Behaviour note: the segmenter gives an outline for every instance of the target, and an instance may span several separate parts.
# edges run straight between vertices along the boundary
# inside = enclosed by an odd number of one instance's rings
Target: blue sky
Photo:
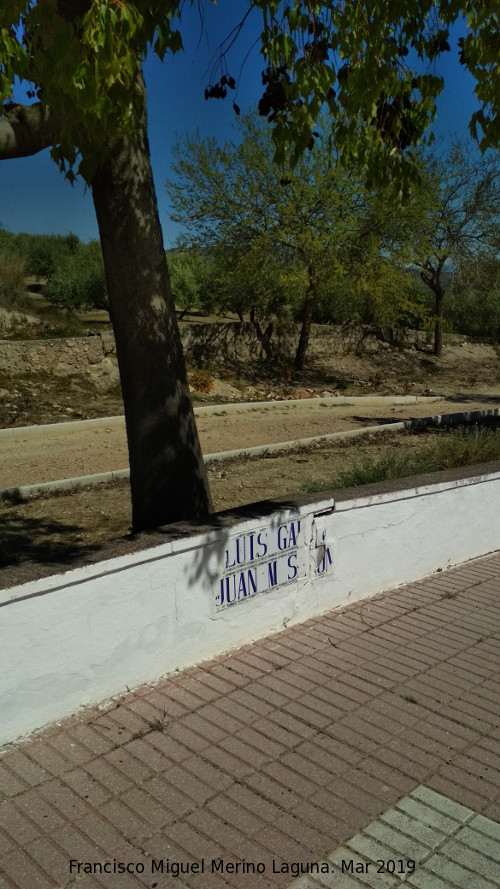
[[[175,134],[191,133],[198,127],[202,135],[226,138],[232,135],[235,117],[232,107],[232,94],[224,100],[204,100],[204,89],[210,79],[210,65],[221,42],[240,20],[247,6],[246,0],[218,0],[218,4],[204,3],[205,29],[203,34],[197,9],[186,7],[182,29],[185,51],[173,57],[167,57],[162,65],[154,55],[145,62],[145,74],[148,91],[149,126],[152,161],[165,246],[171,246],[180,230],[170,221],[165,181],[170,175],[170,153]],[[0,223],[10,231],[65,234],[72,231],[85,241],[98,236],[91,196],[83,184],[69,185],[50,158],[48,150],[33,157],[0,162]],[[460,67],[456,45],[459,30],[450,42],[452,51],[441,58],[437,71],[445,76],[446,88],[439,100],[438,117],[434,129],[439,143],[446,147],[454,137],[467,139],[467,125],[476,104],[473,94],[474,80]],[[256,46],[250,53],[239,79],[237,101],[243,112],[255,106],[262,91],[260,73],[264,64]],[[242,60],[260,32],[258,13],[254,13],[253,20],[248,22],[228,60],[229,72],[238,80]],[[24,94],[20,91],[16,98],[23,102]]]

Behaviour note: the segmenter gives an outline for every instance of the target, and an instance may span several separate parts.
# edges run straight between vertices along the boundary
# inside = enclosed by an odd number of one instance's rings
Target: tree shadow
[[[238,527],[250,520],[255,519],[256,527],[260,527],[263,520],[268,520],[272,526],[279,524],[280,516],[288,510],[297,511],[297,505],[293,500],[285,498],[281,500],[275,500],[263,501],[212,515],[205,528],[218,531],[217,540],[207,547],[201,547],[193,552],[193,558],[189,566],[186,570],[186,579],[189,586],[196,586],[201,582],[207,590],[216,582],[224,568],[223,556],[229,539],[237,532]]]
[[[498,395],[476,393],[468,394],[458,393],[460,394],[450,394],[446,396],[444,400],[452,402],[462,403],[466,404],[471,403],[483,402],[487,404],[496,405],[500,405],[500,396]]]
[[[385,416],[379,417],[370,416],[352,415],[351,419],[361,423],[366,423],[370,426],[381,425],[390,425],[395,423],[404,421],[405,417],[398,417],[394,416],[390,417]]]
[[[22,516],[14,507],[10,507],[8,512],[0,513],[0,569],[4,570],[27,563],[34,566],[39,565],[46,566],[52,574],[59,567],[66,569],[82,559],[82,556],[95,553],[102,548],[97,544],[84,545],[78,539],[84,530],[81,526],[44,518],[30,518]]]

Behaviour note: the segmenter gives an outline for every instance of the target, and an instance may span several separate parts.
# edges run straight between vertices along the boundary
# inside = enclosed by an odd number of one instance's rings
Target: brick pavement
[[[0,889],[134,889],[236,889],[293,886],[297,889],[384,887],[399,886],[403,880],[416,889],[491,889],[500,883],[500,553],[317,618],[71,718],[14,747],[5,747],[0,758]],[[78,862],[128,864],[134,873],[76,873]],[[316,865],[312,874],[301,875],[296,863]],[[388,865],[377,875],[377,855]],[[189,873],[172,874],[180,861]]]

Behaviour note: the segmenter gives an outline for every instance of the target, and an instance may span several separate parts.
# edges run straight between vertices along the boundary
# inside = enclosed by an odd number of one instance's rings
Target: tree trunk
[[[434,331],[434,355],[439,358],[442,358],[443,344],[443,317],[444,295],[442,288],[438,285],[434,291],[435,297],[435,311],[436,317]]]
[[[210,495],[190,397],[182,348],[170,286],[151,168],[145,115],[130,138],[121,140],[112,148],[92,181],[92,192],[100,234],[124,402],[129,454],[132,502],[132,530],[136,532],[181,520],[196,520],[206,515],[211,509]]]
[[[302,326],[293,366],[293,371],[297,373],[302,372],[304,368],[306,353],[309,341],[313,310],[317,287],[317,281],[314,269],[312,263],[308,263],[308,284],[302,318]]]
[[[440,258],[438,263],[433,267],[429,260],[421,270],[420,275],[421,279],[431,290],[434,296],[435,312],[434,335],[434,342],[433,353],[438,358],[442,357],[443,343],[443,313],[445,292],[441,280],[441,272],[448,257],[445,255]]]

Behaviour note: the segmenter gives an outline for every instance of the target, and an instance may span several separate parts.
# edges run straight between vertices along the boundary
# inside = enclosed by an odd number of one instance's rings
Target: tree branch
[[[0,160],[30,156],[52,145],[57,141],[58,123],[52,114],[40,102],[32,105],[11,104],[3,107],[3,114],[0,118]]]
[[[81,19],[85,13],[89,11],[91,4],[90,0],[58,0],[57,5],[57,11],[65,20],[71,22],[77,19]]]

